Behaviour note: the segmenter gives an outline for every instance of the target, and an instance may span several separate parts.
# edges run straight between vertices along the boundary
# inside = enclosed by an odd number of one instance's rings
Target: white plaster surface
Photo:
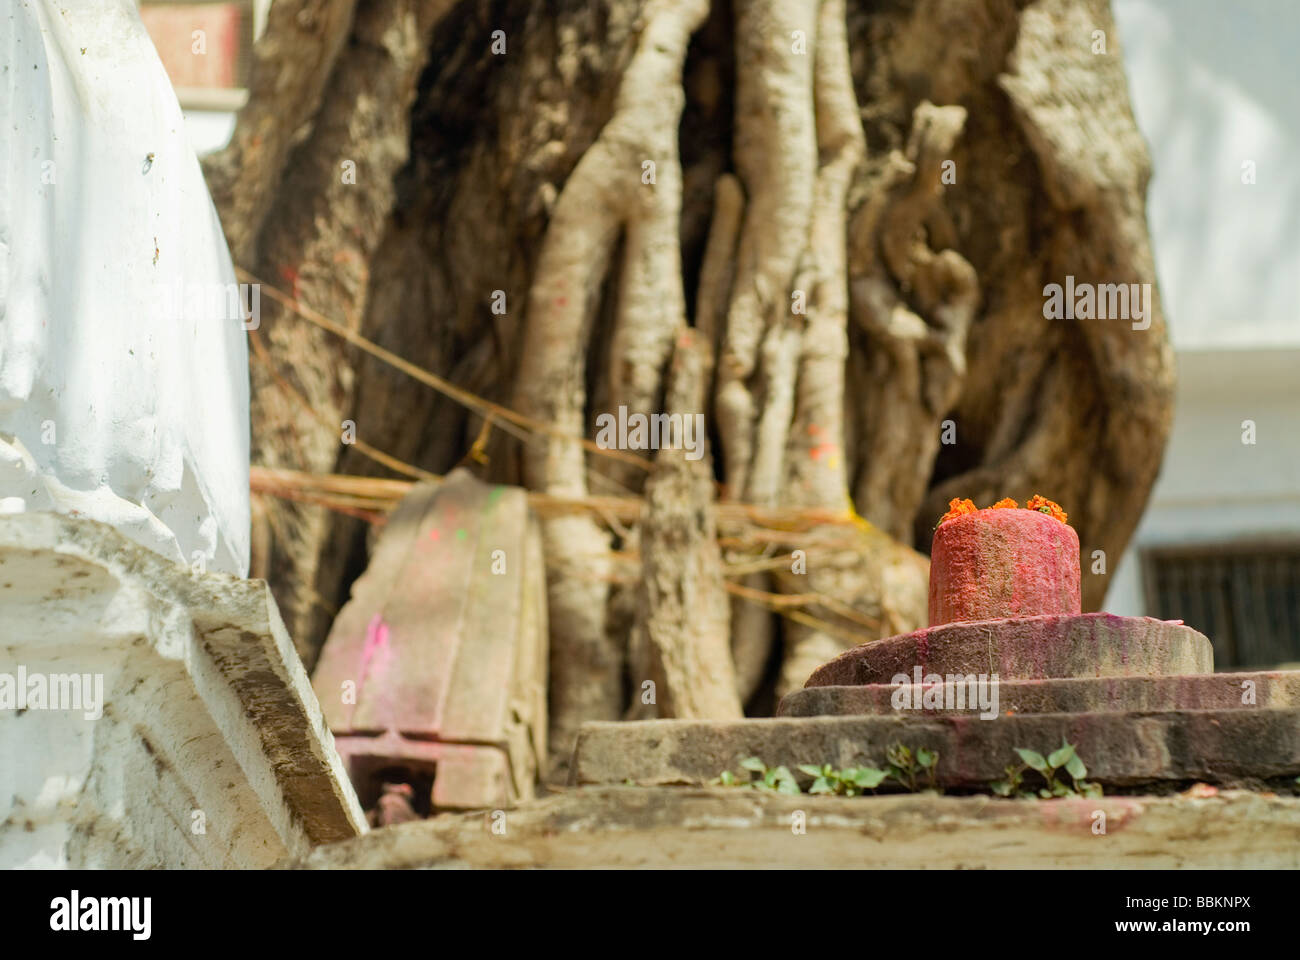
[[[1113,613],[1132,616],[1154,614],[1145,597],[1140,554],[1144,549],[1194,546],[1209,548],[1245,543],[1300,545],[1300,390],[1296,389],[1300,370],[1300,348],[1277,347],[1269,350],[1225,350],[1185,351],[1178,354],[1178,381],[1173,430],[1148,507],[1121,562],[1113,568],[1104,608]],[[1254,423],[1254,443],[1243,443],[1243,422]]]
[[[365,821],[307,678],[264,582],[217,574],[195,575],[94,521],[43,512],[0,516],[0,673],[103,675],[101,710],[0,706],[0,867],[267,867],[287,856],[302,856],[314,846],[364,833]]]
[[[249,538],[247,361],[243,316],[223,295],[238,290],[229,254],[170,83],[131,0],[63,4],[52,0],[11,0],[0,19],[0,287],[0,512],[52,510],[103,520],[145,546],[173,559],[241,575],[247,574]]]

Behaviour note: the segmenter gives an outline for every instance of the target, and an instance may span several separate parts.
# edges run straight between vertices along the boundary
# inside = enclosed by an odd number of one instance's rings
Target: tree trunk
[[[1171,418],[1172,359],[1157,294],[1145,329],[1125,319],[1046,319],[1044,286],[1064,282],[1156,284],[1143,207],[1150,163],[1130,111],[1118,40],[1106,0],[920,0],[882,5],[829,0],[548,0],[360,0],[356,4],[277,0],[256,56],[252,92],[230,147],[207,168],[237,263],[307,306],[479,397],[551,425],[541,432],[469,410],[278,307],[264,313],[252,371],[254,460],[262,464],[358,474],[439,473],[470,460],[491,479],[563,496],[648,495],[643,530],[586,511],[544,521],[550,602],[552,743],[561,775],[578,722],[624,716],[649,671],[674,688],[656,715],[762,711],[844,646],[922,625],[929,535],[948,498],[1052,497],[1068,510],[1082,542],[1085,606],[1096,609],[1153,484]],[[262,501],[270,580],[307,662],[366,556],[364,523],[313,506]],[[688,327],[717,362],[698,387],[714,453],[711,478],[663,461],[649,491],[644,466],[591,450],[598,414],[663,411],[675,342]],[[716,532],[700,511],[715,497],[789,511],[790,521]],[[729,693],[690,683],[724,648],[730,622]],[[710,611],[695,625],[682,598],[698,596]],[[731,598],[729,616],[710,557],[720,558]],[[852,521],[804,524],[800,509]]]
[[[686,442],[687,420],[704,407],[711,359],[707,341],[688,329],[677,338],[664,406],[666,413],[682,418],[682,434],[669,439],[659,452],[645,491],[646,506],[640,526],[641,584],[637,624],[649,679],[655,684],[654,714],[680,718],[740,719],[743,712],[730,644],[730,614],[712,510],[713,483],[708,461],[700,455],[704,451]],[[633,698],[646,689],[633,668]]]

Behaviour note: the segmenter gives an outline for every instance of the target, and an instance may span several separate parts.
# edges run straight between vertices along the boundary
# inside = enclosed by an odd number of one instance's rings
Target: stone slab
[[[381,786],[372,776],[379,771],[410,782],[434,777],[433,805],[453,809],[498,807],[531,797],[545,753],[546,622],[544,572],[538,530],[521,488],[483,484],[466,470],[456,470],[442,482],[417,484],[399,505],[380,536],[365,573],[353,585],[351,597],[334,622],[312,680],[363,804],[375,802]]]
[[[1049,753],[1065,740],[1074,744],[1089,770],[1089,778],[1108,786],[1124,787],[1161,781],[1203,781],[1228,785],[1294,777],[1300,773],[1300,709],[1259,707],[1250,709],[1019,715],[988,720],[952,715],[796,717],[718,722],[675,720],[587,723],[579,731],[571,774],[571,784],[703,785],[725,770],[739,771],[740,760],[755,755],[769,766],[829,763],[838,768],[867,765],[884,766],[886,749],[894,743],[938,752],[937,782],[944,787],[975,788],[1001,778],[1008,763],[1018,762],[1015,747]]]
[[[1226,709],[1264,707],[1300,707],[1300,671],[1271,671],[1147,677],[1058,678],[1034,680],[1003,680],[995,684],[999,714],[1079,713],[1105,711],[1164,711],[1182,709]],[[909,683],[900,695],[900,687],[890,684],[809,687],[790,693],[778,704],[777,715],[787,717],[861,714],[980,713],[980,707],[967,686],[959,700],[955,683],[917,685]],[[923,698],[927,690],[931,692],[929,703]]]
[[[1012,868],[1065,869],[1165,868],[1300,868],[1300,798],[1229,790],[1212,797],[1107,797],[1085,800],[1006,800],[984,796],[901,795],[851,798],[769,795],[734,789],[591,787],[541,799],[504,814],[505,833],[491,831],[492,819],[483,815],[449,815],[374,831],[363,837],[321,847],[285,866],[314,869],[527,868],[755,868],[859,869]],[[805,823],[801,834],[791,828],[799,814]]]
[[[1122,617],[1104,613],[1054,615],[940,625],[859,645],[816,669],[805,686],[889,684],[898,673],[910,677],[918,665],[926,673],[998,676],[1003,679],[1177,675],[1213,673],[1213,652],[1208,638],[1180,622],[1141,617]]]
[[[265,582],[192,571],[134,543],[112,527],[92,520],[46,513],[0,516],[0,673],[91,678],[103,692],[91,709],[36,707],[0,710],[0,867],[264,867],[320,844],[364,833],[365,821],[308,680]]]

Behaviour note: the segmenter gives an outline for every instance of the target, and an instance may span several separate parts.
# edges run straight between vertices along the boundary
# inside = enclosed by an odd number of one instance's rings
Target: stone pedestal
[[[1196,780],[1225,785],[1267,785],[1290,791],[1300,770],[1300,671],[1214,674],[1210,640],[1181,622],[1078,612],[1077,540],[1068,526],[1052,516],[1020,509],[989,509],[946,520],[936,532],[930,614],[963,618],[855,647],[815,670],[804,687],[782,699],[775,719],[715,723],[667,720],[636,724],[590,723],[581,729],[571,770],[574,784],[706,784],[753,755],[769,766],[882,767],[893,744],[937,754],[936,787],[984,791],[1018,760],[1017,747],[1047,754],[1069,741],[1087,765],[1087,779],[1109,789],[1161,789]]]
[[[38,512],[0,517],[0,860],[0,867],[259,867],[365,831],[364,819],[304,671],[264,582],[216,574],[195,574],[136,544],[104,523]]]

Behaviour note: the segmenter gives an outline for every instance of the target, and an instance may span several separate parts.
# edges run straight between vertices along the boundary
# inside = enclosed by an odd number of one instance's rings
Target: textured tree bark
[[[743,713],[730,646],[730,612],[712,512],[713,482],[707,459],[692,460],[680,445],[661,448],[645,491],[645,509],[640,528],[641,579],[636,629],[643,633],[649,678],[655,685],[657,717],[739,719]],[[695,331],[683,331],[676,346],[664,406],[669,415],[692,418],[704,407],[711,357],[707,342]],[[639,696],[643,685],[633,682],[633,697]]]
[[[658,408],[663,372],[676,331],[686,324],[677,229],[680,206],[680,169],[676,138],[683,98],[680,79],[689,38],[707,11],[705,2],[647,2],[643,30],[621,82],[612,117],[567,180],[550,217],[528,298],[528,320],[515,400],[517,410],[558,425],[570,436],[583,436],[587,420],[588,347],[601,284],[620,245],[618,295],[614,298],[606,395],[611,408],[649,411]],[[549,519],[543,526],[546,553],[553,572],[550,583],[552,735],[561,751],[556,764],[561,770],[580,721],[617,718],[622,712],[623,646],[607,627],[610,536],[589,514]],[[523,479],[532,488],[568,497],[588,493],[586,452],[575,443],[548,437],[542,445],[524,450]],[[614,480],[630,480],[624,470]]]
[[[594,512],[547,519],[543,528],[550,593],[552,768],[561,777],[577,723],[625,716],[651,673],[679,715],[735,715],[738,703],[760,713],[844,646],[924,625],[930,533],[948,498],[1046,495],[1066,506],[1081,539],[1085,610],[1100,605],[1108,575],[1094,572],[1094,550],[1117,562],[1152,486],[1172,414],[1172,363],[1145,225],[1146,151],[1130,112],[1115,28],[1105,0],[915,0],[884,5],[842,0],[362,1],[276,0],[232,145],[207,168],[237,263],[368,338],[462,387],[560,428],[531,435],[482,418],[277,309],[265,311],[260,336],[277,371],[306,398],[310,414],[254,362],[254,460],[319,472],[388,475],[354,444],[340,443],[341,422],[355,421],[357,439],[434,474],[471,461],[489,478],[566,496],[645,493],[645,520],[628,530]],[[357,520],[266,500],[258,543],[292,632],[308,662],[365,558],[365,530]],[[661,455],[655,475],[582,449],[600,413],[664,411],[675,343],[685,329],[718,361],[696,386],[716,457],[706,478]],[[1152,284],[1151,321],[1046,319],[1043,288],[1071,275],[1081,282]],[[713,531],[707,506],[714,498],[859,517],[850,523]],[[355,161],[355,184],[340,177],[343,161]]]
[[[369,290],[370,264],[394,204],[394,176],[407,160],[414,86],[428,58],[431,30],[451,3],[389,0],[360,4],[352,17],[351,4],[276,3],[267,32],[271,49],[259,51],[248,110],[243,111],[230,148],[212,163],[215,196],[238,261],[308,305],[326,305],[352,329],[359,329]],[[262,336],[273,361],[306,399],[311,415],[276,387],[273,371],[255,361],[250,368],[252,462],[322,472],[333,471],[347,427],[355,379],[346,344],[268,304]],[[268,568],[253,573],[268,578],[300,652],[310,665],[340,598],[321,600],[317,584],[330,517],[322,508],[285,503],[264,511],[272,531]],[[279,45],[287,36],[303,43],[305,62]],[[301,109],[311,118],[288,140],[285,131]],[[346,39],[348,55],[337,55]]]

